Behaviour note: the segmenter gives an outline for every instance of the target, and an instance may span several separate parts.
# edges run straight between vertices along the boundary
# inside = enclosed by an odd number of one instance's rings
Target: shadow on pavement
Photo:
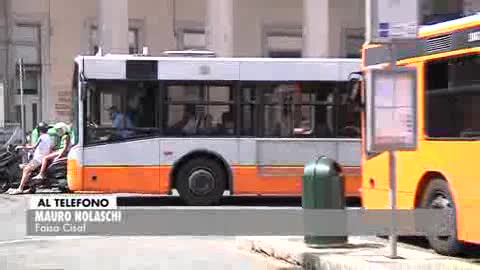
[[[301,198],[297,197],[257,197],[241,196],[237,197],[232,196],[223,198],[220,203],[221,206],[275,206],[279,207],[292,206],[301,206]],[[185,203],[177,196],[130,196],[126,197],[118,197],[117,204],[119,206],[127,206],[131,207],[140,206],[185,206]]]
[[[282,207],[301,207],[301,197],[277,196],[232,196],[223,198],[220,203],[221,206],[259,206]],[[139,206],[185,206],[184,202],[177,196],[137,196],[119,196],[117,202],[118,206],[127,206],[132,207]],[[347,199],[347,206],[352,207],[357,207],[361,205],[358,199]]]

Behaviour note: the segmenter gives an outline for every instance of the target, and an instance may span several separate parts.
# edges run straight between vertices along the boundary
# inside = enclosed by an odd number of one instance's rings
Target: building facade
[[[6,122],[20,122],[21,116],[18,59],[22,58],[24,63],[23,98],[25,127],[28,132],[38,121],[71,121],[71,91],[74,56],[81,54],[94,54],[99,46],[113,52],[137,53],[142,51],[142,47],[147,46],[151,55],[160,55],[164,50],[209,49],[214,51],[220,56],[249,57],[359,57],[365,29],[365,0],[81,0],[0,0],[0,125]],[[423,7],[424,17],[432,21],[439,18],[431,15],[451,16],[459,12],[472,12],[480,10],[480,0],[442,1],[426,1]]]

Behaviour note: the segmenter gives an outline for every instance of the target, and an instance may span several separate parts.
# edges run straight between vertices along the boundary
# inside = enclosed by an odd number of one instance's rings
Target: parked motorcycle
[[[23,156],[20,152],[15,150],[16,145],[7,145],[3,150],[0,156],[0,193],[4,193],[9,189],[15,186],[15,183],[17,183],[16,185],[18,188],[22,174],[22,170],[19,166],[22,162]]]
[[[29,180],[26,186],[30,193],[34,193],[39,189],[46,189],[57,188],[62,192],[66,193],[70,191],[68,187],[66,176],[67,170],[67,157],[59,159],[50,162],[47,168],[44,179],[40,180],[34,180],[33,177],[39,173],[40,168],[38,168],[32,172]],[[11,188],[18,188],[23,172],[19,165],[21,165],[24,154],[20,152],[23,150],[15,150],[15,146],[11,146],[9,145],[5,153],[0,154],[0,192],[4,192]]]

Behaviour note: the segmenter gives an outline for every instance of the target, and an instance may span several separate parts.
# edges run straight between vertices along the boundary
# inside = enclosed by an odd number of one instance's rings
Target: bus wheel
[[[184,200],[186,204],[194,206],[203,206],[217,204],[222,197],[226,186],[227,175],[223,167],[217,161],[207,158],[196,158],[189,161],[179,168],[176,180],[176,187],[182,200]]]
[[[447,224],[442,224],[440,230],[449,232],[450,236],[429,235],[428,238],[430,245],[437,253],[449,256],[457,256],[463,251],[463,243],[457,239],[456,209],[451,192],[449,188],[448,182],[442,179],[433,179],[429,184],[423,195],[421,208],[442,209],[446,209],[450,210],[449,215],[450,222]]]

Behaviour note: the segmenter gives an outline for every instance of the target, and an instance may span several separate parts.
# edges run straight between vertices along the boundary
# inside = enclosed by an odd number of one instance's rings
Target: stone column
[[[233,0],[207,0],[206,3],[206,45],[207,49],[215,52],[218,57],[233,57],[233,44]]]
[[[329,40],[330,17],[329,12],[329,0],[303,0],[303,51],[302,53],[303,57],[327,57],[330,55]]]
[[[9,10],[8,9],[7,0],[0,0],[0,127],[3,127],[5,122],[8,118],[8,109],[7,104],[8,98],[8,91],[6,91],[7,84],[8,80],[8,63],[7,59],[8,55],[8,27],[7,18]]]
[[[98,27],[99,47],[101,47],[104,53],[112,53],[116,54],[129,52],[128,29],[128,0],[97,0],[98,8]]]

